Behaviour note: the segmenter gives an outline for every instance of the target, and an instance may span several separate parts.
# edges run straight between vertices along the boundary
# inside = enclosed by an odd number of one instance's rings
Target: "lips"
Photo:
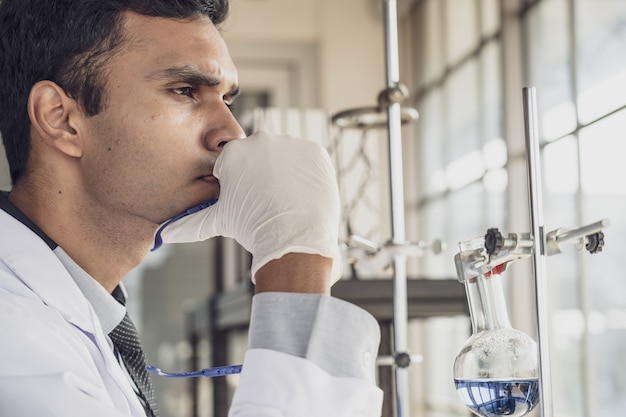
[[[199,180],[203,185],[203,187],[209,187],[206,189],[210,190],[211,194],[215,193],[219,193],[220,185],[220,183],[218,179],[212,175],[207,175],[199,178]]]
[[[200,181],[212,185],[214,184],[219,185],[218,179],[213,175],[214,169],[214,164],[209,162],[204,164],[199,164],[198,168],[195,172],[196,177],[195,178],[196,181]]]

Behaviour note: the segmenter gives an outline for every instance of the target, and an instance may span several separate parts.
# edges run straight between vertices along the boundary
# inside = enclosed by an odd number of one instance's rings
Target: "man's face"
[[[215,198],[219,195],[219,182],[211,175],[214,163],[225,141],[244,137],[243,131],[230,112],[229,106],[237,93],[237,73],[221,36],[207,17],[184,21],[147,17],[128,12],[126,18],[126,46],[106,67],[105,110],[87,121],[86,150],[81,159],[85,193],[89,196],[85,204],[114,216],[133,216],[158,224],[190,207]]]

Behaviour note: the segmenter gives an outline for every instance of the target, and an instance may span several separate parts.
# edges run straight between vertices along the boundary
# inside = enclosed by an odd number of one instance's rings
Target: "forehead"
[[[131,12],[126,12],[124,18],[124,31],[125,45],[118,56],[121,66],[137,70],[144,69],[151,72],[157,71],[161,68],[166,68],[178,66],[189,66],[218,78],[227,83],[236,83],[237,77],[236,69],[221,34],[207,16],[201,16],[185,19],[177,19],[145,16]]]

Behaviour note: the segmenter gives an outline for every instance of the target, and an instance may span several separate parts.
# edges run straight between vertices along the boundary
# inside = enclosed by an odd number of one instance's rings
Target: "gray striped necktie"
[[[159,416],[156,400],[155,392],[152,385],[151,377],[146,369],[147,361],[136,328],[130,317],[126,314],[123,319],[109,334],[117,351],[121,357],[128,372],[139,390],[138,394],[143,401],[148,416],[155,417]],[[119,297],[114,291],[114,297],[123,304],[125,304],[125,299]]]

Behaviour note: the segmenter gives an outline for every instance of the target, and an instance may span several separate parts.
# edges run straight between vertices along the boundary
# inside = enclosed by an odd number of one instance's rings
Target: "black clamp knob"
[[[411,356],[406,352],[398,352],[394,354],[394,361],[396,365],[400,368],[406,368],[410,365],[411,361]]]
[[[486,250],[489,255],[496,255],[499,251],[503,249],[504,245],[504,238],[497,228],[489,228],[484,238],[485,241],[484,246]]]
[[[601,230],[600,232],[593,234],[587,236],[587,245],[586,243],[585,248],[590,254],[594,254],[602,252],[604,245],[604,234]]]

